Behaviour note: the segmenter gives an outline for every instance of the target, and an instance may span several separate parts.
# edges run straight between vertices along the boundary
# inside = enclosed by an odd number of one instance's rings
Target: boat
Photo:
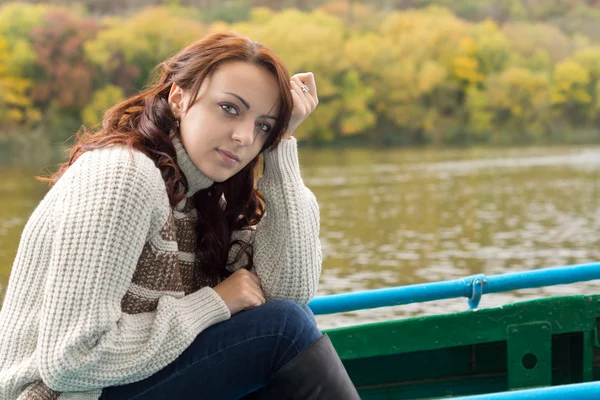
[[[454,280],[317,297],[308,305],[316,315],[329,314],[461,297],[467,297],[469,309],[461,312],[414,317],[324,330],[330,337],[362,399],[371,400],[396,399],[600,399],[600,344],[598,338],[598,327],[600,323],[600,294],[557,296],[517,302],[497,307],[478,308],[482,295],[600,279],[600,262],[547,268],[529,271],[488,276],[481,274]]]

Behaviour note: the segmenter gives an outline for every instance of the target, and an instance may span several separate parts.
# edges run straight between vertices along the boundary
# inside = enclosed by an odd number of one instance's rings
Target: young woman
[[[100,130],[80,136],[68,160],[50,180],[54,185],[31,216],[23,232],[0,317],[0,399],[233,399],[245,397],[271,399],[355,399],[359,397],[327,337],[320,333],[306,304],[315,294],[320,273],[319,212],[315,198],[304,185],[300,173],[294,130],[318,105],[317,89],[311,72],[290,77],[278,56],[260,44],[230,32],[207,36],[160,65],[159,79],[139,95],[125,100],[107,112]],[[265,167],[255,186],[258,169]]]

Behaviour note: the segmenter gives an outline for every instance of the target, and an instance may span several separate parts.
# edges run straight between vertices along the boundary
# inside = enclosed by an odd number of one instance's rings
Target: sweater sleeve
[[[54,210],[54,242],[45,286],[41,293],[43,297],[38,340],[37,363],[42,379],[50,388],[60,392],[86,391],[133,382],[148,377],[170,363],[187,348],[199,332],[211,325],[231,317],[227,307],[212,289],[205,288],[180,299],[166,295],[160,298],[156,311],[130,315],[121,312],[121,301],[130,284],[145,242],[153,235],[158,217],[164,197],[164,184],[152,161],[141,153],[112,148],[85,153],[69,169],[53,189],[60,190],[61,199]]]
[[[257,275],[261,278],[262,288],[267,300],[280,299],[292,300],[300,304],[306,304],[312,299],[317,289],[321,270],[322,256],[319,238],[319,209],[315,196],[304,184],[300,174],[297,145],[294,137],[289,140],[283,140],[274,151],[265,153],[265,172],[257,185],[266,198],[266,214],[256,228],[254,247],[254,263]]]

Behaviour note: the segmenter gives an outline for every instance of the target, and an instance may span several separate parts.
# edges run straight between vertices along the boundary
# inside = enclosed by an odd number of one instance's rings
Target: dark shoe
[[[328,336],[324,335],[312,344],[277,372],[267,386],[260,391],[260,400],[282,400],[286,399],[311,400],[355,400],[360,398]]]

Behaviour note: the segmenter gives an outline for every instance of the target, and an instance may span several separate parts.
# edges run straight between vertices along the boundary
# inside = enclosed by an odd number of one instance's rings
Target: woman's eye
[[[263,131],[265,133],[269,133],[271,129],[271,126],[268,124],[262,123],[258,123],[257,125],[261,131]]]
[[[223,104],[221,105],[220,105],[223,110],[228,113],[234,115],[238,115],[237,110],[234,106],[227,104]]]

